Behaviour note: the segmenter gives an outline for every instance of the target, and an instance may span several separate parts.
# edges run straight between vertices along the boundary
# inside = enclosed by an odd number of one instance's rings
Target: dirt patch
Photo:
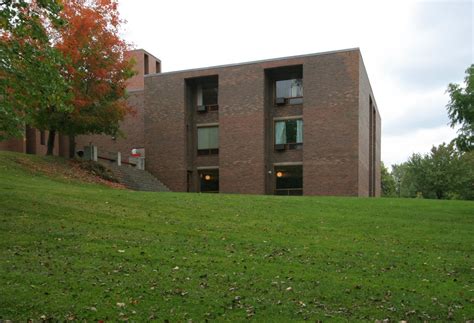
[[[69,160],[59,159],[52,157],[47,157],[39,159],[33,159],[28,156],[16,156],[15,162],[34,173],[40,173],[53,178],[61,178],[67,180],[77,180],[88,183],[96,183],[119,189],[125,189],[124,185],[119,183],[110,171],[103,166],[97,163],[74,160]]]

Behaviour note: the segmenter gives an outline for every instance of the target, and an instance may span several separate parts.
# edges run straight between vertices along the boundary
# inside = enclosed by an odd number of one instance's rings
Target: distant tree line
[[[436,147],[434,146],[428,154],[413,153],[406,162],[392,166],[391,173],[382,163],[381,173],[382,197],[413,197],[439,199],[459,199],[474,200],[474,63],[466,71],[465,88],[457,84],[449,84],[447,91],[450,95],[450,101],[447,106],[448,114],[450,118],[452,127],[460,126],[457,137],[449,144],[444,143]]]
[[[474,152],[463,152],[458,150],[453,143],[447,144],[443,143],[437,147],[433,147],[429,154],[413,154],[406,162],[392,166],[391,174],[386,167],[382,165],[382,195],[388,197],[418,197],[438,199],[474,199]]]

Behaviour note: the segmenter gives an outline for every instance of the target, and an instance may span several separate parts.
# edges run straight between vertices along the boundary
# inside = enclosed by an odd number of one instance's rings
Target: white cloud
[[[404,90],[393,87],[383,88],[379,94],[383,99],[383,113],[382,117],[383,125],[383,133],[389,135],[402,135],[415,129],[421,127],[425,128],[435,126],[444,125],[448,123],[448,119],[446,111],[446,105],[449,101],[449,96],[446,92],[446,87],[430,89],[424,91],[410,90]]]
[[[421,129],[402,135],[386,135],[382,137],[382,160],[387,167],[394,164],[403,162],[414,153],[428,153],[433,145],[436,146],[443,143],[443,142],[448,143],[456,136],[456,130],[451,128],[448,126],[441,126],[427,129]]]

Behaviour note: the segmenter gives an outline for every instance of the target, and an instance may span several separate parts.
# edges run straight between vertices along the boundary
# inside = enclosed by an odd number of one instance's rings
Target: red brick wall
[[[377,108],[376,113],[376,153],[375,170],[376,174],[375,175],[375,196],[380,198],[382,190],[381,185],[381,134],[382,136],[381,129],[381,117]]]
[[[156,176],[173,191],[186,191],[187,187],[186,172],[187,168],[186,155],[186,136],[185,113],[185,81],[181,74],[170,74],[165,77],[157,76],[153,76],[145,78],[145,122],[144,131],[146,134],[145,138],[146,162],[146,169]]]
[[[358,172],[359,188],[359,196],[369,196],[369,160],[370,152],[369,154],[370,118],[370,102],[369,97],[372,97],[372,103],[376,111],[376,136],[375,175],[375,195],[380,197],[381,189],[380,169],[381,157],[381,120],[365,67],[361,55],[359,58],[359,140],[359,168]]]
[[[36,135],[35,136],[35,142],[36,152],[34,152],[38,155],[46,155],[47,149],[47,145],[49,133],[49,131],[45,131],[45,140],[44,144],[41,144],[41,137],[40,133],[42,133],[38,130],[35,130]],[[53,152],[53,155],[58,156],[59,154],[59,146],[60,142],[59,137],[60,137],[58,133],[56,133],[55,136],[55,140]]]
[[[138,75],[129,81],[130,96],[128,101],[136,110],[136,114],[128,116],[120,126],[126,137],[114,140],[109,136],[79,136],[76,140],[78,149],[91,143],[99,147],[99,155],[120,151],[126,161],[132,148],[146,148],[146,167],[174,191],[187,191],[187,171],[191,169],[196,177],[196,167],[209,166],[219,166],[220,191],[227,193],[247,193],[262,194],[272,192],[273,176],[267,172],[273,169],[273,163],[290,162],[303,162],[304,195],[334,195],[369,196],[369,95],[375,101],[359,50],[351,50],[207,69],[153,75],[143,78],[143,58],[146,51],[138,50],[129,54],[136,58]],[[276,109],[268,104],[269,82],[265,77],[265,69],[281,67],[301,64],[303,68],[304,102],[302,106]],[[217,74],[219,81],[219,113],[201,115],[190,115],[186,79]],[[303,151],[288,151],[280,154],[273,151],[273,117],[302,115],[304,123],[304,142]],[[195,135],[196,123],[219,122],[219,156],[195,157],[195,138],[187,138]],[[377,109],[376,122],[376,182],[375,195],[380,196],[380,149],[381,121]],[[0,149],[25,151],[24,140],[13,140],[0,143]],[[67,138],[56,138],[55,154],[67,152]],[[46,146],[40,145],[39,131],[34,138],[36,154],[46,153]],[[155,73],[155,58],[149,54],[149,73]]]
[[[145,145],[147,153],[147,168],[174,191],[187,191],[186,170],[195,171],[195,166],[218,163],[221,193],[249,193],[262,194],[269,191],[268,169],[276,162],[303,162],[304,195],[333,195],[366,196],[368,185],[366,166],[368,158],[368,134],[368,122],[365,113],[365,92],[367,87],[365,77],[358,74],[362,71],[359,49],[278,60],[154,75],[145,78]],[[186,122],[196,124],[197,118],[187,119],[186,88],[185,79],[199,77],[216,74],[219,79],[219,110],[217,119],[219,123],[219,156],[212,158],[199,158],[191,164],[188,159],[193,152],[185,145],[192,145],[193,140],[187,140]],[[265,111],[265,69],[292,65],[303,65],[304,105],[289,111],[281,110],[269,115]],[[303,115],[304,125],[304,150],[276,154],[270,151],[273,144],[272,127],[265,127],[269,118],[284,116]],[[377,154],[380,161],[380,117],[377,121]],[[380,183],[380,175],[376,180]]]
[[[252,65],[245,65],[224,69],[219,72],[219,96],[220,107],[219,112],[220,134],[219,142],[220,146],[219,156],[220,162],[219,174],[220,178],[220,191],[226,193],[265,194],[265,160],[264,151],[265,147],[264,108],[264,75],[262,67],[258,64]]]
[[[87,145],[92,144],[98,146],[98,155],[106,157],[121,151],[122,160],[127,161],[133,148],[144,148],[144,85],[144,55],[148,55],[149,69],[149,74],[156,73],[156,63],[161,61],[149,53],[141,49],[137,49],[127,53],[128,59],[135,59],[135,69],[137,74],[127,81],[127,88],[129,96],[127,100],[130,106],[134,109],[135,113],[127,115],[122,123],[120,128],[124,136],[118,136],[114,139],[112,136],[102,135],[96,135],[78,136],[76,139],[76,148],[81,149]]]
[[[303,110],[304,128],[303,176],[304,194],[311,195],[341,195],[358,196],[358,190],[358,54],[357,50],[317,56],[308,59],[303,68],[304,96],[304,106]]]
[[[3,140],[5,141],[0,141],[0,150],[10,151],[19,152],[25,152],[25,147],[24,138],[13,138],[15,139]]]
[[[141,49],[137,49],[127,53],[128,58],[134,59],[135,63],[134,67],[137,73],[137,74],[127,81],[127,89],[132,90],[130,91],[136,90],[140,90],[144,88],[144,54],[148,55],[149,59],[148,58],[149,64],[149,74],[160,72],[161,71],[156,71],[156,62],[159,62],[161,64],[160,60],[156,58],[149,53]]]
[[[146,53],[149,57],[149,73],[156,73],[156,62],[161,62],[156,57],[141,49],[128,52],[127,56],[134,59],[136,63],[135,67],[137,74],[127,82],[127,87],[129,94],[128,102],[136,111],[135,115],[131,114],[127,116],[121,125],[121,129],[124,133],[125,137],[118,137],[114,141],[111,136],[101,135],[96,135],[78,136],[76,139],[76,148],[80,149],[92,142],[99,147],[99,153],[108,151],[113,152],[121,151],[123,160],[127,161],[130,154],[130,150],[134,148],[142,148],[144,145],[144,128],[143,115],[144,109],[143,104],[144,72],[144,56]],[[12,139],[0,142],[0,150],[8,150],[20,152],[26,152],[26,139],[23,138],[19,139]],[[59,155],[65,157],[69,156],[69,140],[67,136],[56,135],[54,155]],[[34,131],[32,141],[32,149],[35,154],[42,155],[46,154],[47,146],[40,143],[40,131]],[[48,133],[46,130],[46,142]]]
[[[76,149],[82,150],[83,148],[91,143],[97,146],[99,156],[107,157],[111,153],[121,152],[122,160],[127,161],[133,148],[144,148],[144,95],[143,91],[131,91],[127,100],[129,105],[134,109],[135,113],[126,116],[124,121],[121,124],[120,128],[124,135],[124,137],[117,136],[115,141],[112,136],[100,135],[94,135],[80,136],[76,137]]]
[[[44,146],[41,142],[41,138],[40,131],[32,128],[29,132],[25,131],[25,136],[22,138],[14,138],[4,141],[0,141],[0,150],[14,151],[16,152],[27,153],[27,147],[29,152],[39,155],[46,155],[47,149],[47,144],[49,132],[45,130],[45,139]],[[65,144],[60,139],[61,136],[56,133],[54,146],[53,155],[66,157],[67,155],[60,154]],[[29,139],[27,144],[27,138]]]

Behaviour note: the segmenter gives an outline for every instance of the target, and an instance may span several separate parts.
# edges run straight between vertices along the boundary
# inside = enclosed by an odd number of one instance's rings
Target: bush
[[[119,182],[118,180],[110,170],[103,165],[97,162],[91,161],[78,161],[80,164],[81,169],[83,169],[94,175],[99,177],[105,180],[113,182]]]

